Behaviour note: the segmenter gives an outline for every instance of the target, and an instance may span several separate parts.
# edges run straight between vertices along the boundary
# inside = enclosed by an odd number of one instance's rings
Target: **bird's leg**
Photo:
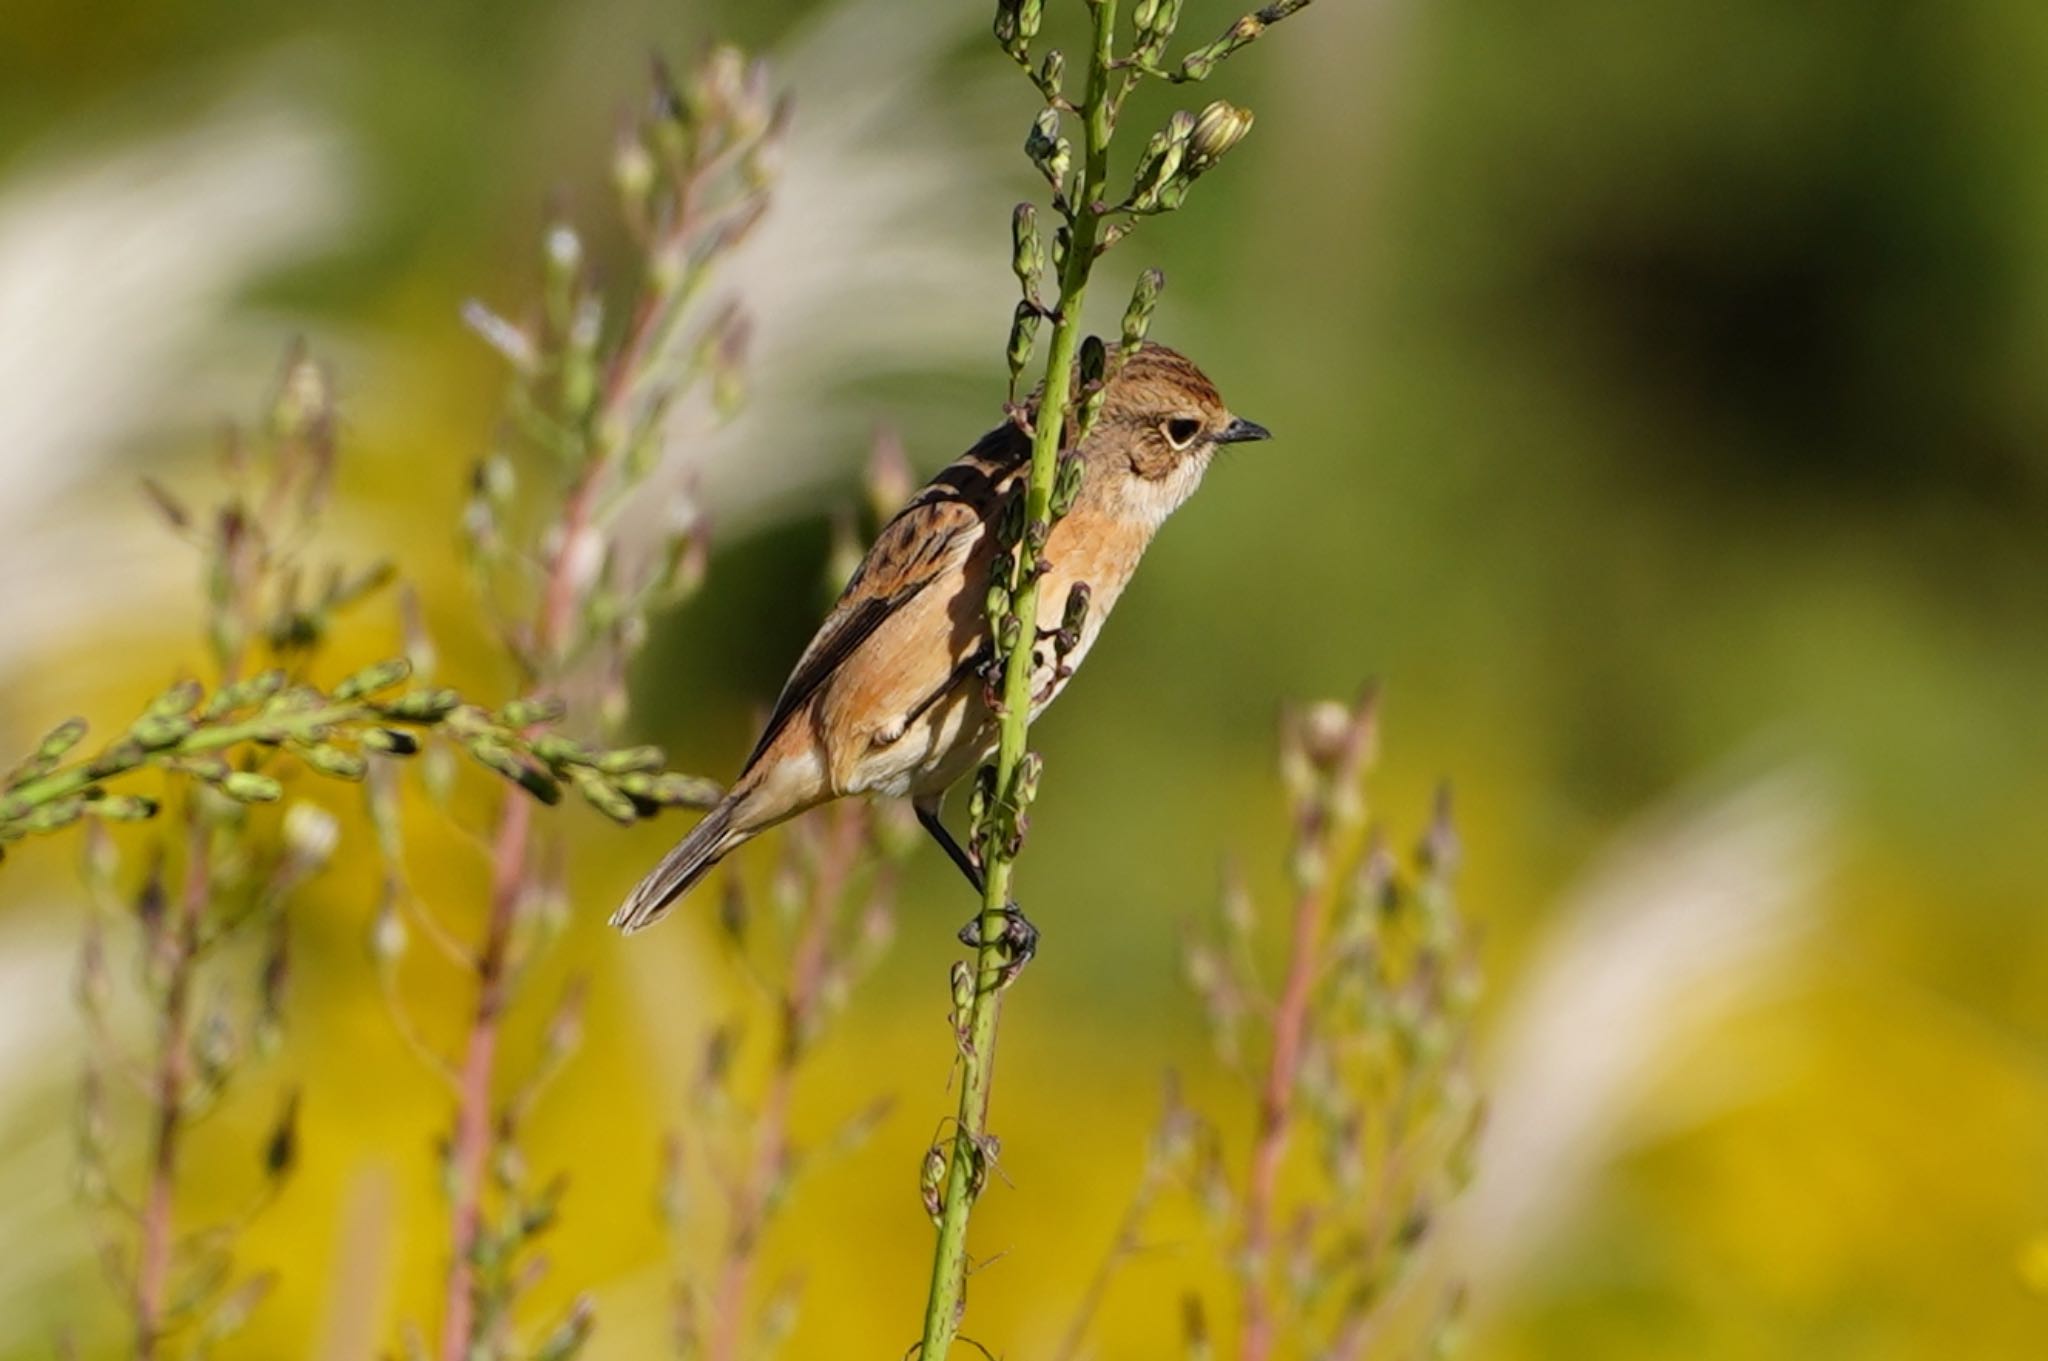
[[[997,939],[1005,947],[1008,958],[997,981],[998,987],[1007,986],[1035,955],[1040,933],[1012,899],[1000,909],[1004,922]],[[955,840],[941,819],[937,805],[913,804],[919,823],[938,843],[978,894],[985,892],[985,876],[977,860]],[[978,950],[982,947],[981,914],[977,913],[959,932],[960,941],[969,948]]]
[[[976,859],[955,840],[942,821],[937,804],[927,805],[920,802],[913,805],[918,822],[940,846],[968,881],[978,896],[985,891],[985,879],[981,868]]]

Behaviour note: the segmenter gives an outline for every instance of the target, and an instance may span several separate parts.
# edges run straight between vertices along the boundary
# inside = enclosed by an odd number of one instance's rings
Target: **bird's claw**
[[[1036,955],[1040,934],[1014,901],[1008,901],[1000,910],[1002,925],[992,942],[985,941],[982,929],[983,917],[979,913],[962,927],[958,936],[963,945],[978,951],[988,942],[1001,946],[1005,956],[996,980],[997,989],[1008,986]]]

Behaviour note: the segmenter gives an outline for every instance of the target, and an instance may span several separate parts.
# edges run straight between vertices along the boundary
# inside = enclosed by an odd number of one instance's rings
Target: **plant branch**
[[[1062,270],[1053,336],[1035,425],[1024,510],[1025,535],[1015,554],[1017,579],[1009,613],[1021,642],[1008,650],[1002,679],[1000,728],[994,771],[997,803],[1020,810],[1020,780],[1032,703],[1032,638],[1038,619],[1038,573],[1029,544],[1042,542],[1037,526],[1049,526],[1053,488],[1080,341],[1083,305],[1096,253],[1111,131],[1108,101],[1116,0],[1093,0],[1093,48],[1083,111],[1085,150],[1081,191],[1069,217],[1071,233]],[[968,1265],[966,1241],[971,1203],[986,1175],[987,1123],[1002,993],[1009,967],[1004,931],[1015,852],[1011,837],[985,838],[984,887],[974,989],[961,1050],[961,1086],[920,1349],[923,1361],[941,1361],[959,1330]]]

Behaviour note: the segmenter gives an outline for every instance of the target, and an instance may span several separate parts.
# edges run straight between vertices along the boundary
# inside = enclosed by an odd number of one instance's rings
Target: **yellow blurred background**
[[[1217,77],[1259,120],[1246,148],[1108,259],[1109,295],[1148,261],[1169,276],[1153,335],[1188,352],[1276,439],[1225,459],[1163,537],[1080,682],[1037,733],[1048,771],[1021,882],[1046,947],[1008,1006],[995,1109],[1007,1179],[977,1207],[971,1333],[1008,1357],[1048,1356],[1137,1174],[1165,1069],[1249,1133],[1180,978],[1179,923],[1212,905],[1227,856],[1277,903],[1284,829],[1271,732],[1280,705],[1384,681],[1387,741],[1374,799],[1400,840],[1419,832],[1439,775],[1459,790],[1466,910],[1484,926],[1483,1072],[1495,1106],[1480,1171],[1439,1265],[1470,1281],[1472,1357],[2038,1357],[2048,1350],[2048,903],[2048,632],[2048,10],[2029,2],[1498,6],[1323,0]],[[0,22],[0,744],[13,751],[74,711],[115,725],[199,658],[196,562],[151,521],[136,480],[205,486],[215,424],[255,413],[285,342],[303,335],[337,375],[346,444],[335,540],[358,557],[390,552],[423,593],[450,680],[501,695],[454,547],[468,466],[490,446],[504,378],[457,309],[526,298],[546,205],[604,223],[613,121],[641,92],[647,55],[726,37],[768,53],[797,108],[777,208],[725,282],[757,315],[747,413],[670,451],[698,468],[719,541],[705,594],[661,624],[635,675],[636,730],[687,769],[727,777],[821,608],[831,512],[853,502],[874,427],[899,427],[921,474],[944,463],[999,416],[1009,203],[1028,193],[1029,89],[986,40],[984,7],[907,0],[249,5],[15,0]],[[304,1084],[303,1167],[244,1247],[283,1282],[224,1357],[371,1357],[433,1314],[446,1237],[431,1145],[446,1099],[387,1024],[365,955],[375,872],[345,854],[296,907],[298,985],[288,1040],[193,1147],[191,1210],[240,1205],[279,1086]],[[534,1317],[588,1288],[600,1307],[590,1358],[663,1356],[671,1248],[654,1210],[661,1133],[692,1126],[691,1077],[710,1028],[736,1015],[759,1048],[773,1021],[702,910],[629,944],[602,929],[607,909],[684,823],[620,832],[577,815],[574,924],[514,1041],[530,1048],[557,978],[593,978],[587,1045],[536,1115],[528,1157],[573,1179]],[[803,1075],[795,1119],[803,1143],[885,1093],[893,1112],[864,1146],[805,1175],[767,1245],[765,1279],[804,1283],[791,1356],[898,1356],[913,1341],[930,1257],[915,1163],[951,1098],[945,974],[969,901],[941,856],[912,857],[899,938]],[[73,846],[54,838],[9,855],[0,882],[0,1357],[43,1355],[68,1331],[86,1355],[119,1355],[118,1318],[66,1188],[78,1024],[66,988],[79,917]],[[1202,1261],[1167,1229],[1111,1291],[1095,1356],[1177,1357],[1178,1296]],[[484,869],[458,837],[421,827],[419,879],[461,921]],[[427,969],[410,979],[429,1035],[450,1041],[467,1000]],[[396,633],[372,611],[337,646],[364,659],[391,651]],[[1219,29],[1236,11],[1194,0],[1184,31]],[[766,846],[730,871],[766,880]]]

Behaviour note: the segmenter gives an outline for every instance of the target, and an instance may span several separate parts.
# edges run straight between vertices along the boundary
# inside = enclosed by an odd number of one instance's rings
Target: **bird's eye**
[[[1186,449],[1200,433],[1202,426],[1198,419],[1187,417],[1169,419],[1161,425],[1161,430],[1171,447],[1177,451]]]

